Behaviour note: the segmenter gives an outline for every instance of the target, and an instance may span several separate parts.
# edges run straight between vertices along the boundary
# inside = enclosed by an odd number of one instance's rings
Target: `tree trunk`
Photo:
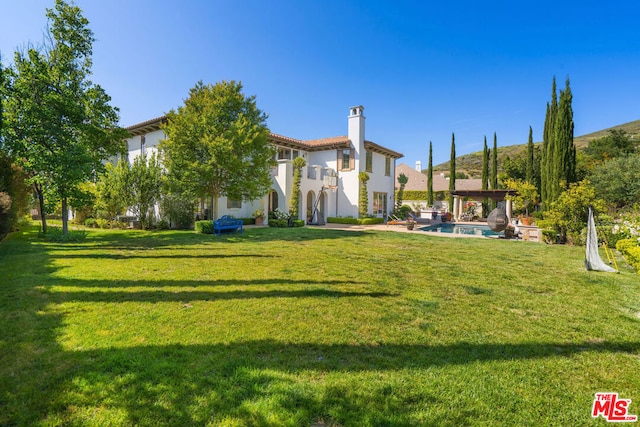
[[[219,200],[218,194],[214,193],[212,196],[212,211],[213,209],[212,216],[212,220],[214,220],[214,221],[218,219],[218,198]]]
[[[62,232],[63,236],[67,236],[68,234],[68,216],[67,201],[67,197],[62,197]]]
[[[45,235],[47,233],[47,229],[46,216],[44,202],[44,198],[42,186],[37,185],[39,184],[34,183],[34,189],[38,198],[39,206],[39,212],[41,219],[42,227],[42,231]]]

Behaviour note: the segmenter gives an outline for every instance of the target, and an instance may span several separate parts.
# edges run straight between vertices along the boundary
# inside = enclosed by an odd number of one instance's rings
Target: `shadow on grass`
[[[102,259],[121,260],[139,258],[170,259],[184,259],[188,258],[197,259],[217,259],[250,258],[282,258],[281,256],[273,255],[247,254],[236,254],[222,255],[218,254],[202,255],[168,255],[156,254],[151,251],[145,251],[148,253],[142,254],[137,253],[127,254],[65,254],[57,256],[53,256],[50,258],[75,259]]]
[[[151,425],[193,425],[236,419],[245,424],[283,424],[309,425],[316,419],[327,419],[352,425],[368,424],[372,418],[383,424],[411,424],[411,409],[416,400],[433,405],[441,398],[426,388],[404,395],[392,385],[374,384],[366,390],[361,390],[357,380],[346,376],[341,381],[309,382],[309,378],[326,376],[332,373],[378,373],[391,370],[421,369],[479,362],[568,357],[585,352],[610,353],[630,353],[640,351],[640,342],[622,343],[610,342],[573,344],[555,343],[499,344],[408,345],[392,344],[366,345],[301,343],[289,344],[268,340],[260,340],[216,345],[175,345],[111,348],[83,351],[65,351],[49,341],[42,350],[42,356],[33,359],[29,370],[42,373],[38,378],[21,378],[38,389],[25,392],[19,376],[3,383],[14,388],[3,390],[3,406],[15,410],[14,401],[22,401],[22,412],[5,415],[0,421],[8,423],[28,424],[53,418],[77,421],[98,411],[104,416],[122,420],[122,424]],[[477,415],[471,410],[457,413],[439,421],[448,425],[471,423]],[[17,364],[22,355],[19,350],[14,355]]]
[[[287,343],[265,339],[226,343],[193,345],[170,344],[82,350],[80,342],[75,350],[62,347],[57,340],[65,327],[65,315],[47,310],[49,305],[67,301],[96,302],[119,302],[123,300],[192,301],[198,299],[289,297],[385,297],[391,294],[308,289],[216,292],[54,292],[45,291],[48,284],[88,287],[99,286],[113,287],[119,282],[62,280],[53,276],[56,271],[45,248],[24,249],[28,243],[10,238],[0,246],[0,276],[6,279],[0,290],[0,425],[66,424],[177,425],[198,425],[228,423],[251,425],[308,425],[319,419],[347,425],[402,425],[417,424],[414,415],[429,405],[447,405],[433,388],[421,387],[405,391],[402,385],[374,382],[364,388],[357,374],[378,375],[390,371],[438,368],[483,362],[572,357],[585,352],[638,354],[640,342],[589,342],[569,344],[563,342],[503,344],[458,343],[446,345],[380,343],[375,345],[319,343],[314,341]],[[429,423],[440,425],[469,425],[479,416],[475,410],[462,408],[454,413],[429,417]],[[174,281],[123,282],[123,286],[178,286]],[[346,284],[341,281],[300,281],[293,284]],[[215,284],[247,285],[254,282],[216,280]],[[286,278],[259,284],[292,284]],[[179,286],[197,286],[204,283],[192,281]]]
[[[255,291],[239,290],[223,292],[208,292],[195,291],[177,292],[169,291],[115,292],[111,291],[103,292],[72,292],[52,293],[51,301],[56,303],[69,302],[111,302],[115,303],[124,302],[150,302],[154,303],[169,302],[242,300],[247,299],[270,298],[330,298],[353,297],[363,297],[378,298],[394,296],[394,294],[379,292],[336,291],[320,289],[313,290],[289,290]]]
[[[344,286],[355,285],[365,286],[365,282],[346,280],[314,280],[310,279],[298,280],[282,278],[242,280],[231,279],[209,280],[159,280],[155,281],[147,280],[133,280],[129,281],[121,280],[83,280],[53,278],[47,281],[46,288],[51,286],[70,287],[93,288],[119,288],[142,287],[160,288],[167,287],[185,287],[196,288],[200,287],[237,286],[298,286],[303,287],[340,285]]]

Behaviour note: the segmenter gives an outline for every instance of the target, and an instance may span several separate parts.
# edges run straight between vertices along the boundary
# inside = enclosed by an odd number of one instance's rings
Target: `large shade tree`
[[[271,185],[271,167],[274,161],[274,150],[268,141],[269,131],[266,124],[267,115],[257,107],[255,96],[245,96],[242,91],[242,83],[233,81],[223,81],[213,85],[198,82],[190,91],[189,96],[181,107],[168,113],[164,131],[167,138],[160,143],[169,179],[180,181],[184,189],[194,195],[211,197],[214,218],[218,218],[218,200],[222,195],[236,200],[254,200],[267,193]]]
[[[38,48],[31,48],[24,52],[17,52],[9,74],[11,86],[5,110],[7,134],[6,139],[12,155],[28,175],[39,197],[43,231],[46,232],[45,198],[48,194],[62,202],[63,233],[68,234],[68,200],[78,197],[81,185],[103,168],[103,161],[116,153],[123,151],[126,132],[117,125],[119,119],[118,110],[110,105],[111,99],[103,89],[89,80],[91,74],[93,34],[79,7],[57,0],[54,9],[47,9],[48,24],[46,42]]]

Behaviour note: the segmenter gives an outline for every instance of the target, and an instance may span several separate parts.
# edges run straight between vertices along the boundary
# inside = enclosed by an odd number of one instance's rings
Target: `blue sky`
[[[434,164],[449,160],[451,133],[455,134],[458,155],[481,150],[485,134],[490,144],[496,131],[499,145],[526,143],[529,126],[533,127],[535,141],[541,140],[546,104],[550,98],[552,76],[556,75],[561,89],[567,76],[571,79],[576,136],[640,118],[640,30],[640,1],[585,1],[485,2],[460,0],[456,2],[408,1],[184,0],[180,2],[163,0],[77,0],[95,34],[93,80],[105,88],[120,111],[123,127],[156,117],[180,105],[198,79],[210,84],[223,80],[242,81],[246,94],[256,95],[258,106],[269,114],[268,124],[273,132],[304,140],[346,134],[349,106],[365,106],[366,138],[406,155],[399,161],[412,165],[419,159],[426,168],[429,140],[434,143]],[[5,65],[11,62],[14,51],[29,42],[40,43],[46,25],[45,8],[54,6],[54,0],[0,0],[0,51]]]

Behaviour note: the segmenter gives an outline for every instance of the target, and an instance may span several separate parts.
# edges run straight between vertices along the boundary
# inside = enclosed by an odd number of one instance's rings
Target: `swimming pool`
[[[484,236],[502,236],[504,232],[495,232],[485,225],[463,224],[441,223],[443,224],[434,225],[420,228],[420,230],[430,232],[471,235]]]

